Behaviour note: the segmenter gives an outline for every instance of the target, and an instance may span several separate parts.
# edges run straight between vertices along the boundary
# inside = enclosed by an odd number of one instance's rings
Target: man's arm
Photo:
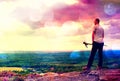
[[[92,33],[92,43],[94,40],[94,30]]]
[[[94,36],[96,32],[96,28],[95,25],[92,33],[92,43],[94,40]]]

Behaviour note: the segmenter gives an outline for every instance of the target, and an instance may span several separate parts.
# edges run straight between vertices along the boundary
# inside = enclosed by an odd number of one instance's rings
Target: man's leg
[[[103,47],[104,43],[102,43],[99,45],[98,52],[99,58],[98,65],[98,69],[101,69],[102,68],[103,60]]]
[[[97,50],[97,45],[94,41],[93,44],[90,56],[88,61],[87,68],[88,69],[90,69],[92,65],[94,58],[95,55]]]

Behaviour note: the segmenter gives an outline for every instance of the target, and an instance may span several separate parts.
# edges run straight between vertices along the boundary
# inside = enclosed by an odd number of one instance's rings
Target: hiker
[[[88,62],[87,66],[83,67],[83,70],[85,70],[89,72],[93,63],[94,58],[97,51],[98,51],[98,57],[99,57],[98,61],[98,65],[97,69],[100,69],[98,70],[102,69],[103,59],[103,54],[102,51],[103,53],[104,40],[103,42],[104,36],[104,29],[99,25],[100,21],[99,17],[98,19],[97,17],[94,22],[94,29],[92,35],[92,47],[90,56]]]

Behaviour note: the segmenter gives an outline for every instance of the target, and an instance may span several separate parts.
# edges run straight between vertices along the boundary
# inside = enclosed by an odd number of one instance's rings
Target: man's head
[[[96,18],[94,22],[95,25],[100,23],[100,19],[98,18]]]

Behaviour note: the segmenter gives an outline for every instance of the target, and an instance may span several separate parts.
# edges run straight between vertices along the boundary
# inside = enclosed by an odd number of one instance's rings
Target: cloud
[[[81,1],[86,4],[93,4],[97,1],[93,0],[78,0]]]
[[[41,27],[33,30],[34,31],[33,35],[36,36],[40,36],[50,39],[63,38],[61,37],[66,38],[77,36],[80,36],[88,34],[90,34],[92,29],[91,25],[88,23],[88,25],[86,25],[86,22],[78,22],[72,21],[69,21],[65,22],[62,26],[54,25],[46,25],[45,27]]]
[[[116,33],[118,34],[111,35],[111,38],[116,39],[120,39],[120,33]]]
[[[94,7],[92,6],[94,5],[88,5],[82,6],[78,4],[74,5],[68,6],[67,7],[60,9],[55,10],[54,12],[54,16],[55,20],[60,22],[63,23],[67,21],[76,21],[80,20],[87,19],[95,18],[97,16],[97,12],[96,12]],[[88,9],[89,8],[91,9]]]
[[[111,19],[107,21],[106,22],[108,27],[105,32],[106,32],[106,36],[107,36],[113,39],[119,39],[120,37],[120,22],[119,24],[120,19]]]
[[[1,2],[0,3],[0,11],[1,15],[0,13],[1,20],[5,19],[5,21],[9,18],[7,18],[8,16],[11,17],[12,20],[13,18],[21,22],[31,25],[30,27],[34,28],[32,29],[37,28],[39,28],[41,24],[42,28],[43,27],[47,25],[47,26],[52,24],[48,23],[51,22],[53,23],[52,19],[53,20],[54,18],[54,14],[52,10],[52,9],[55,5],[62,4],[64,5],[62,6],[66,6],[78,3],[78,1],[76,0],[57,0],[53,1],[45,0],[34,0],[36,1],[30,0],[11,0],[7,1],[9,0],[5,0]],[[36,24],[37,23],[39,24]]]
[[[68,21],[64,23],[61,28],[59,32],[60,35],[67,36],[72,36],[79,35],[81,33],[82,35],[83,31],[82,33],[83,29],[82,24],[81,26],[78,22]]]
[[[73,2],[74,3],[71,3],[72,4],[76,3],[74,2],[76,1],[78,0],[75,0],[74,1],[73,0],[67,0],[69,1],[61,0],[50,1],[48,0],[34,0],[36,1],[30,0],[18,0],[13,2],[13,3],[17,4],[16,7],[16,9],[14,13],[19,16],[24,18],[24,16],[27,16],[28,18],[28,20],[35,22],[36,21],[40,21],[44,15],[45,14],[52,9],[53,6],[60,3],[63,4],[69,4],[71,1],[73,1]],[[24,14],[22,14],[23,11]]]
[[[105,3],[109,3],[112,2],[110,3],[120,4],[120,1],[118,0],[100,0]]]

